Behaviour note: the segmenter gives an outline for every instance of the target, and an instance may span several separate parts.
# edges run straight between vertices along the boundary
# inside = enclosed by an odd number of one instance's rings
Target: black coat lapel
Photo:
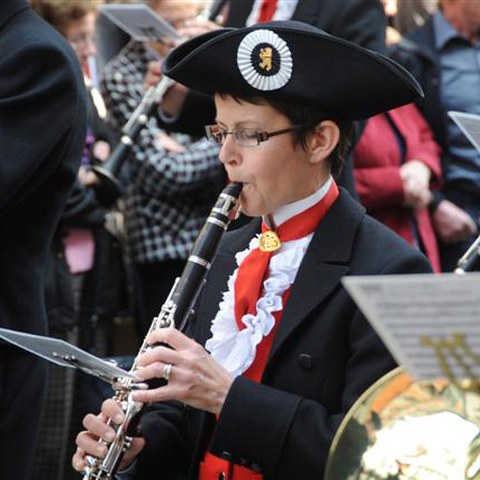
[[[282,317],[270,354],[271,361],[287,338],[329,294],[333,290],[339,286],[341,277],[348,273],[348,261],[350,257],[356,231],[365,213],[364,208],[354,201],[345,190],[341,190],[340,196],[328,212],[316,231],[299,270]]]

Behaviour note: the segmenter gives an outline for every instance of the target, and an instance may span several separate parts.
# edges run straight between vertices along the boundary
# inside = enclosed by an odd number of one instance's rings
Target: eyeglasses
[[[269,138],[287,133],[307,127],[304,125],[293,125],[289,128],[268,132],[259,130],[255,128],[241,127],[236,128],[230,131],[223,127],[217,124],[212,125],[207,125],[205,128],[207,138],[213,143],[216,144],[223,145],[226,139],[227,135],[231,134],[235,143],[240,146],[247,147],[255,147],[268,140]]]

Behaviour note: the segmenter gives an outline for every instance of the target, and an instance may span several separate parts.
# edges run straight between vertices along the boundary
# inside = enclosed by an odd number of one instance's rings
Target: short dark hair
[[[248,97],[241,97],[224,93],[219,93],[220,96],[231,96],[238,102],[245,102],[257,105],[269,105],[289,119],[292,125],[305,125],[305,127],[295,130],[292,133],[295,145],[300,145],[305,151],[307,147],[307,135],[312,132],[319,123],[325,120],[330,119],[336,123],[340,130],[340,138],[337,145],[330,155],[330,166],[332,175],[336,177],[340,174],[346,157],[352,148],[353,126],[352,122],[348,122],[342,121],[332,118],[315,107],[311,106],[302,105],[286,101],[269,99],[260,96]]]

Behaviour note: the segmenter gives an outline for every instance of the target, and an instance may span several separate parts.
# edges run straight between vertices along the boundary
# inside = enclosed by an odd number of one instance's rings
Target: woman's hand
[[[186,87],[176,82],[171,85],[164,94],[159,107],[166,115],[173,116],[179,115],[185,101],[188,90]],[[144,83],[145,90],[155,86],[159,83],[163,76],[161,69],[161,61],[151,61],[148,65]]]
[[[165,369],[170,370],[167,384],[158,388],[133,392],[134,399],[143,403],[174,400],[179,401],[190,406],[216,414],[220,413],[226,397],[233,382],[231,375],[208,354],[203,347],[177,330],[173,329],[159,329],[148,336],[147,341],[150,345],[165,344],[171,346],[155,346],[140,356],[137,363],[139,368],[135,373],[140,382],[156,378],[165,378]]]
[[[145,90],[146,92],[151,86],[156,86],[160,81],[164,74],[161,71],[161,61],[150,61],[147,66],[147,71],[144,82]]]
[[[83,422],[83,426],[87,429],[78,434],[76,439],[77,449],[72,458],[72,465],[75,470],[81,472],[87,467],[86,460],[86,455],[102,459],[105,457],[108,451],[108,445],[114,441],[116,433],[111,425],[121,425],[125,420],[124,414],[120,406],[113,399],[109,399],[102,403],[101,413],[98,415],[89,414],[84,417]],[[119,466],[119,470],[125,469],[133,461],[143,448],[145,443],[144,439],[140,438],[134,438],[131,446],[124,455]],[[107,419],[111,419],[109,424]],[[101,438],[102,442],[98,442]]]

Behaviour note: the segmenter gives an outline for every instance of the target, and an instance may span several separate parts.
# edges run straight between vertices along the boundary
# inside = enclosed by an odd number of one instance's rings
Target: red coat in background
[[[398,135],[404,140],[406,161],[419,160],[426,164],[431,170],[431,190],[439,187],[441,180],[440,149],[434,140],[431,130],[415,106],[410,104],[370,118],[354,152],[354,174],[356,186],[361,202],[366,208],[369,214],[389,227],[411,244],[415,243],[412,227],[412,216],[416,224],[419,235],[424,247],[424,252],[429,259],[435,272],[440,272],[440,263],[437,242],[429,211],[425,208],[413,210],[403,205],[405,197],[400,172],[402,161],[399,141],[389,119],[395,125]]]

